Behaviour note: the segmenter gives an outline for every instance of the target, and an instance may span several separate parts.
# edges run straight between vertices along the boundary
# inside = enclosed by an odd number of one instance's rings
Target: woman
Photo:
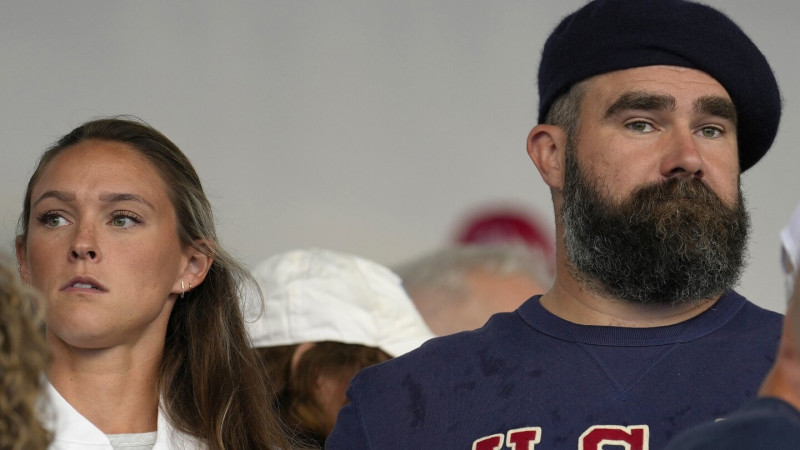
[[[44,450],[48,446],[49,436],[39,423],[36,412],[36,403],[40,393],[40,379],[46,363],[46,354],[44,338],[40,328],[41,322],[40,314],[34,309],[33,293],[22,285],[16,274],[3,260],[0,265],[0,450],[24,449],[29,450]]]
[[[49,302],[45,319],[47,342],[52,355],[48,391],[55,410],[54,448],[104,448],[136,444],[146,448],[262,449],[287,447],[271,409],[262,400],[268,389],[260,376],[258,358],[249,348],[238,300],[238,282],[250,279],[246,271],[218,246],[210,205],[189,159],[167,138],[144,123],[117,118],[89,121],[67,134],[43,155],[27,187],[16,250],[22,278],[43,292]]]

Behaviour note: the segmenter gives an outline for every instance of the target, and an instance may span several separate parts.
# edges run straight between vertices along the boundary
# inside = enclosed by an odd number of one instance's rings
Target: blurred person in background
[[[29,287],[23,286],[17,274],[6,259],[0,259],[0,450],[45,450],[49,444],[50,434],[40,425],[37,406],[42,390],[42,382],[47,360],[41,309],[43,305]]]
[[[432,331],[439,336],[482,327],[494,313],[513,311],[532,296],[546,292],[552,283],[552,265],[548,263],[548,259],[539,249],[519,243],[479,244],[452,245],[396,267],[395,272],[402,278],[404,287]]]
[[[339,409],[347,402],[345,393],[351,379],[361,369],[401,355],[415,348],[433,336],[403,289],[399,278],[387,268],[366,259],[348,254],[317,248],[291,251],[273,256],[259,264],[252,272],[263,294],[263,308],[255,302],[248,302],[248,329],[253,345],[262,356],[274,389],[270,401],[280,413],[297,445],[303,448],[324,448],[324,441],[334,426]]]

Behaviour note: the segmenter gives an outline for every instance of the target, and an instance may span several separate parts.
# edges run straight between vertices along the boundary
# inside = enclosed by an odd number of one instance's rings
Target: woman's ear
[[[26,244],[23,240],[22,236],[17,236],[15,240],[15,252],[21,280],[26,284],[30,285],[30,271],[27,262]]]
[[[541,124],[534,127],[529,134],[527,142],[527,151],[530,158],[536,166],[542,178],[551,189],[560,191],[563,188],[564,180],[565,153],[568,140],[565,131],[560,127],[553,125]]]
[[[196,239],[193,245],[189,244],[185,245],[183,251],[183,257],[184,264],[180,274],[173,287],[172,293],[180,295],[187,293],[201,284],[207,275],[213,263],[211,244],[207,241],[202,239]]]

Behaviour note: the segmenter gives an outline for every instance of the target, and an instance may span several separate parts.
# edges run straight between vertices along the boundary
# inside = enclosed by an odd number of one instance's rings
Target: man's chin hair
[[[710,299],[716,299],[733,289],[733,285],[723,289],[705,291],[695,290],[679,290],[672,292],[659,294],[646,292],[639,290],[611,289],[600,281],[575,268],[570,262],[567,267],[571,275],[577,282],[581,288],[602,297],[622,301],[630,304],[645,305],[656,305],[687,306],[703,304]]]

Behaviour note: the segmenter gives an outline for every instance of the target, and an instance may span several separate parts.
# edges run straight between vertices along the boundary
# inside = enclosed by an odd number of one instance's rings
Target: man
[[[551,267],[543,253],[526,244],[480,244],[448,246],[398,267],[395,271],[403,279],[403,285],[427,324],[435,334],[441,336],[481,327],[494,313],[513,311],[532,295],[544,293],[552,282]]]
[[[365,370],[352,381],[349,392],[350,404],[342,409],[327,449],[462,448],[487,449],[598,449],[612,445],[641,450],[663,448],[672,436],[689,425],[724,417],[755,394],[775,355],[782,317],[757,307],[733,291],[743,265],[749,221],[739,189],[739,173],[753,166],[771,146],[780,119],[780,94],[767,60],[737,25],[721,13],[706,6],[679,0],[596,0],[564,19],[545,43],[539,71],[539,123],[529,134],[528,153],[551,190],[556,218],[557,264],[554,286],[544,295],[531,298],[513,313],[498,314],[477,331],[435,339],[403,357]]]

